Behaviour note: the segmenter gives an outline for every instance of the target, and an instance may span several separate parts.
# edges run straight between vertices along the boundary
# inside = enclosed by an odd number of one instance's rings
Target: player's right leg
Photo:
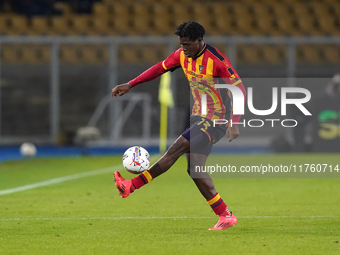
[[[218,193],[215,188],[214,183],[210,176],[207,172],[200,172],[196,171],[196,166],[204,167],[208,156],[204,154],[204,147],[201,153],[186,153],[187,163],[188,165],[187,170],[190,176],[193,180],[201,193],[205,198],[212,209],[219,218],[218,223],[213,227],[208,230],[221,230],[226,229],[236,224],[237,224],[237,218],[228,210],[227,206],[222,199]]]
[[[161,158],[147,170],[141,174],[134,178],[130,180],[125,180],[117,170],[114,174],[114,179],[118,190],[122,198],[126,198],[128,196],[136,189],[140,188],[158,176],[162,174],[168,170],[177,160],[180,156],[184,154],[190,150],[190,145],[189,141],[182,136],[180,136],[169,148]]]

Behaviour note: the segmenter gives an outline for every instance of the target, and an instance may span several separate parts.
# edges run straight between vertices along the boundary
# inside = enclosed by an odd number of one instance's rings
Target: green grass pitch
[[[218,178],[214,179],[217,190],[228,206],[238,218],[238,225],[223,231],[208,231],[218,220],[186,172],[186,160],[182,156],[169,171],[125,199],[119,197],[112,179],[112,173],[108,172],[61,182],[18,192],[0,195],[0,255],[15,254],[147,254],[272,254],[340,254],[340,178]],[[121,167],[121,157],[85,157],[73,158],[36,159],[4,162],[0,163],[0,192],[10,189],[57,178],[114,166]],[[327,154],[289,155],[259,155],[255,156],[225,155],[230,164],[239,165],[245,162],[250,165],[272,162],[277,164],[290,162],[340,164],[340,154]],[[123,177],[130,178],[134,176],[122,170]]]

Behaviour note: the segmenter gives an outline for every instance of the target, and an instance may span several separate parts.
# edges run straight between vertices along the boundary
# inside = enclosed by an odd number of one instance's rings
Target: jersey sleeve
[[[180,61],[180,57],[182,50],[181,48],[180,48],[167,57],[162,63],[164,70],[169,71],[173,71],[175,69],[179,68],[181,66]]]
[[[132,88],[133,87],[139,84],[144,83],[148,81],[150,81],[158,77],[164,73],[168,71],[172,71],[180,67],[180,54],[181,48],[170,55],[163,61],[158,63],[147,70],[129,82]]]
[[[237,73],[233,68],[230,63],[229,60],[224,60],[219,63],[214,71],[214,76],[221,78],[229,85],[233,85],[237,87],[242,91],[244,97],[244,101],[245,103],[246,95],[246,91],[241,79]],[[241,117],[241,115],[234,115],[232,111],[232,122],[234,123],[238,123]]]

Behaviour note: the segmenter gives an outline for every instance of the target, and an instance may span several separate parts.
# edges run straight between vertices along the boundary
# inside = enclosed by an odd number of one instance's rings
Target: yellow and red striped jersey
[[[166,72],[182,67],[183,70],[189,82],[194,101],[194,105],[192,111],[192,115],[201,116],[213,121],[216,119],[223,119],[228,120],[232,117],[233,123],[238,122],[241,116],[239,115],[233,115],[231,110],[232,102],[230,91],[226,89],[219,89],[215,88],[215,84],[218,84],[218,79],[223,79],[223,83],[236,86],[241,89],[245,98],[246,93],[245,89],[239,76],[231,65],[229,60],[216,48],[205,43],[203,49],[193,58],[187,58],[181,48],[175,51],[163,61],[156,64],[132,80],[128,81],[132,88],[137,85],[154,79]],[[202,104],[202,97],[205,93],[206,107]],[[201,108],[204,107],[204,112]]]
[[[218,78],[222,78],[226,84],[237,85],[243,82],[231,65],[229,60],[216,48],[205,43],[203,48],[195,58],[187,58],[181,48],[172,53],[167,59],[162,62],[162,65],[165,71],[172,70],[181,66],[189,82],[190,87],[194,102],[192,111],[192,115],[196,115],[204,117],[211,120],[220,119],[229,119],[231,117],[231,106],[232,102],[231,98],[230,91],[226,89],[216,89],[214,84],[218,84]],[[205,94],[206,102],[206,110],[202,111],[202,95]]]

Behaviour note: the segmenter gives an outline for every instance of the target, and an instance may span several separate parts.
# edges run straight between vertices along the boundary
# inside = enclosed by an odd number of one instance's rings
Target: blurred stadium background
[[[72,146],[83,145],[84,141],[77,139],[81,127],[96,126],[100,132],[100,138],[95,133],[88,144],[97,148],[125,148],[130,145],[143,145],[156,151],[159,139],[159,129],[160,109],[158,99],[158,89],[159,79],[134,89],[130,94],[116,100],[110,100],[110,91],[116,85],[128,81],[152,65],[162,60],[179,46],[173,33],[176,26],[185,20],[195,20],[202,24],[207,32],[206,42],[217,47],[226,54],[244,81],[251,81],[264,78],[284,78],[283,86],[287,86],[291,78],[321,78],[310,88],[313,95],[321,93],[334,74],[339,72],[340,62],[340,0],[228,0],[203,1],[193,0],[85,0],[41,1],[16,1],[2,0],[0,18],[0,45],[1,49],[0,80],[0,144],[3,155],[19,144],[29,141],[41,146]],[[169,110],[168,139],[169,143],[183,131],[190,109],[190,94],[187,82],[182,72],[177,71],[172,74],[171,86],[174,94],[175,107]],[[242,135],[234,144],[233,151],[268,151],[277,137],[286,137],[289,144],[292,135],[281,129],[268,127],[259,129],[241,129]],[[271,97],[270,83],[254,94],[255,107],[266,110],[272,103],[262,99]],[[288,150],[284,144],[278,144],[278,150]],[[310,150],[303,147],[300,151]]]

